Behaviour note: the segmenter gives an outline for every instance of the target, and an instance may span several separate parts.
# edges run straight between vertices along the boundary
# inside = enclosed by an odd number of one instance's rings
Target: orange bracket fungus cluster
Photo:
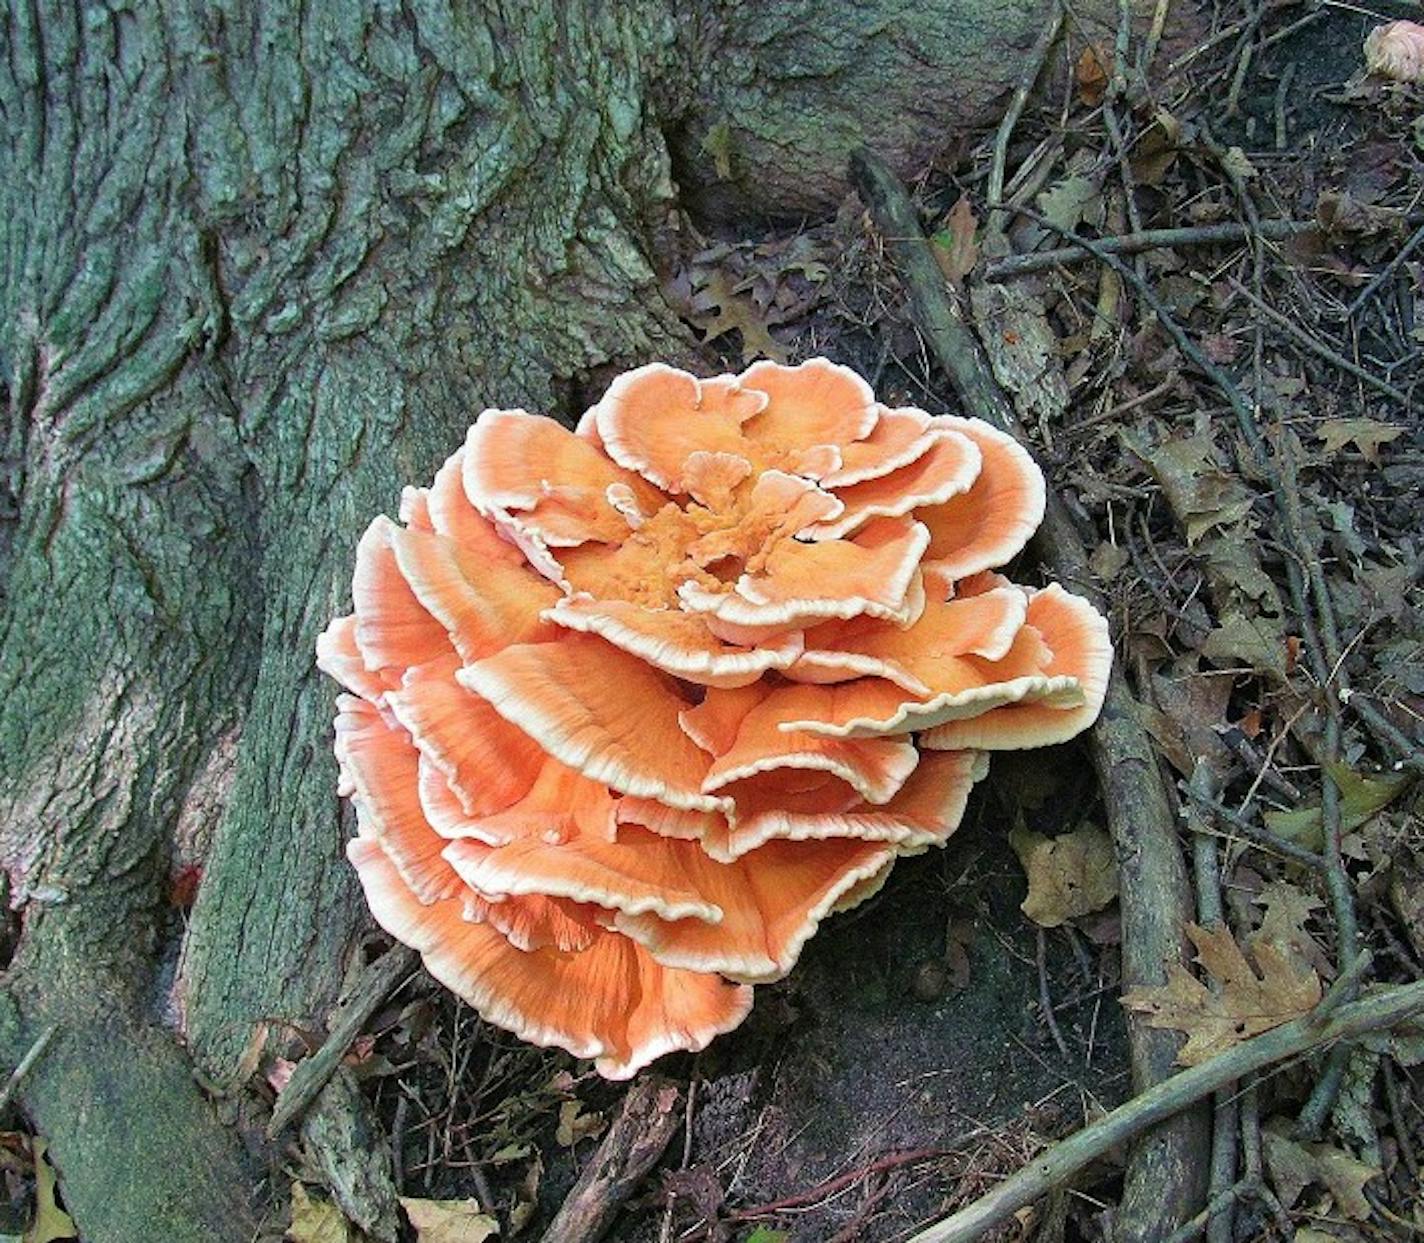
[[[668,1051],[699,1049],[746,1017],[754,984],[784,977],[823,918],[874,895],[899,857],[945,843],[993,751],[1063,742],[1090,726],[1101,708],[1112,656],[1107,624],[1088,602],[1058,587],[1024,589],[993,572],[1021,550],[1044,514],[1044,479],[1026,451],[982,421],[883,407],[853,371],[816,358],[794,368],[759,362],[741,375],[702,380],[658,363],[621,375],[574,431],[524,411],[485,410],[428,489],[406,489],[399,523],[377,517],[357,547],[352,614],[336,619],[318,641],[318,665],[344,686],[334,728],[343,790],[354,802],[360,832],[348,850],[378,923],[421,953],[430,972],[492,1022],[536,1044],[559,1046],[622,1079]]]

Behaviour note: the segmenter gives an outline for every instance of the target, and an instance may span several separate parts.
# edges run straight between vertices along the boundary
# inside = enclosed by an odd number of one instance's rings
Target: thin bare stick
[[[1346,313],[1347,319],[1353,319],[1385,281],[1389,279],[1399,266],[1424,240],[1424,225],[1415,231],[1383,269],[1374,277],[1368,283],[1348,306]]]
[[[1096,239],[1095,244],[1104,254],[1135,254],[1147,250],[1182,246],[1240,242],[1249,239],[1250,227],[1240,221],[1209,225],[1173,228],[1145,229],[1139,232]],[[1006,257],[989,262],[984,269],[984,279],[990,281],[1002,280],[1058,266],[1087,262],[1095,256],[1078,246],[1070,246]],[[1312,221],[1263,220],[1260,235],[1265,240],[1275,241],[1286,240],[1316,227]]]
[[[1191,1238],[1205,1229],[1208,1243],[1233,1243],[1235,1199],[1232,1194],[1236,1181],[1238,1153],[1238,1110],[1235,1087],[1232,1082],[1213,1095],[1212,1142],[1207,1209],[1170,1236],[1174,1240]],[[1198,921],[1204,925],[1225,923],[1225,911],[1222,897],[1220,862],[1216,837],[1202,821],[1201,806],[1190,803],[1183,808],[1192,834],[1194,871],[1196,880]],[[1218,779],[1209,761],[1198,758],[1187,788],[1211,801],[1217,795]]]
[[[1146,76],[1150,69],[1165,29],[1170,9],[1170,0],[1157,0],[1149,30],[1147,34],[1139,63],[1139,72]]]
[[[1051,1035],[1061,1055],[1067,1060],[1071,1060],[1071,1053],[1056,1019],[1049,984],[1046,943],[1046,930],[1041,926],[1036,929],[1036,962],[1038,977],[1040,1008]]]
[[[56,1034],[58,1027],[55,1023],[43,1029],[30,1046],[0,1089],[0,1112],[6,1108],[24,1079],[39,1060]]]
[[[1323,1023],[1308,1015],[1266,1033],[1180,1073],[1137,1096],[1093,1124],[1053,1146],[972,1204],[914,1236],[908,1243],[964,1243],[984,1237],[986,1233],[1067,1180],[1101,1155],[1230,1083],[1311,1050],[1396,1025],[1424,1011],[1423,981],[1385,990],[1345,1005]]]
[[[1189,797],[1242,837],[1265,850],[1317,871],[1324,870],[1325,860],[1319,855],[1253,824],[1238,813],[1198,790],[1188,787],[1187,792]]]
[[[1250,302],[1263,315],[1297,342],[1333,365],[1362,381],[1407,409],[1412,407],[1411,398],[1399,389],[1333,349],[1310,334],[1268,304],[1234,279],[1229,278],[1231,286]]]
[[[318,1050],[297,1064],[277,1099],[268,1126],[268,1134],[274,1137],[304,1112],[329,1080],[348,1049],[367,1021],[400,982],[416,968],[419,959],[413,950],[397,945],[369,965],[355,985],[349,998],[332,1019],[327,1039]]]
[[[1008,147],[1014,129],[1065,17],[1062,0],[1054,0],[1046,22],[1029,53],[1021,76],[997,131],[987,191],[987,200],[990,209],[997,209],[1002,202]],[[991,222],[997,218],[991,214]]]

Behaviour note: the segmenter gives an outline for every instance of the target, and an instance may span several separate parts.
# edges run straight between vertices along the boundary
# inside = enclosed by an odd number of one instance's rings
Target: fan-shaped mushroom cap
[[[336,618],[317,642],[317,665],[343,685],[335,726],[341,792],[354,801],[359,834],[348,849],[378,923],[421,953],[429,970],[496,1025],[594,1060],[602,1074],[623,1078],[670,1049],[698,1049],[746,1016],[753,984],[784,976],[825,917],[872,897],[899,858],[943,843],[959,824],[991,750],[1063,740],[1089,726],[1101,707],[1112,655],[1105,622],[1088,603],[1056,587],[1030,592],[991,572],[1019,553],[1043,513],[1043,478],[1025,450],[982,422],[883,407],[856,373],[818,358],[791,368],[768,363],[706,381],[659,363],[622,375],[572,432],[524,411],[486,410],[428,487],[403,491],[399,522],[377,517],[357,545],[350,615]]]

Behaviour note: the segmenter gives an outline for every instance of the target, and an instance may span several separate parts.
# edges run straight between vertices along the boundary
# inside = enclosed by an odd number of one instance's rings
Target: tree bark
[[[60,1032],[21,1093],[35,1124],[49,1136],[69,1208],[88,1240],[247,1240],[258,1215],[242,1148],[187,1072],[190,1054],[211,1081],[228,1082],[265,1023],[319,1027],[367,916],[340,850],[352,827],[337,795],[329,739],[333,689],[314,672],[314,638],[347,605],[354,542],[373,514],[394,510],[402,483],[427,479],[483,406],[521,406],[574,417],[598,367],[691,355],[692,341],[659,291],[678,220],[673,168],[711,204],[776,213],[832,207],[840,194],[848,139],[886,147],[906,166],[928,158],[956,125],[986,120],[1047,4],[798,1],[775,10],[734,0],[527,0],[408,0],[406,4],[166,1],[85,9],[55,0],[13,0],[0,33],[0,103],[6,147],[0,219],[0,351],[6,400],[0,578],[0,853],[24,927],[0,1020],[0,1056],[13,1060],[52,1021]],[[721,191],[703,143],[719,124],[731,138],[732,174]],[[174,875],[200,866],[198,899],[186,921],[169,900]]]

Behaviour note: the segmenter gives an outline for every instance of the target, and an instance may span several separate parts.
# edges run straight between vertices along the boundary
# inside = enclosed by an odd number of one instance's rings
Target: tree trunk
[[[0,525],[0,852],[24,926],[0,1011],[0,1056],[13,1062],[50,1022],[59,1033],[21,1092],[35,1125],[49,1136],[69,1207],[89,1241],[248,1239],[257,1216],[243,1150],[188,1071],[190,1053],[211,1081],[228,1082],[266,1023],[319,1026],[367,916],[340,848],[353,829],[337,795],[329,741],[333,689],[314,672],[313,641],[328,618],[347,608],[354,542],[373,514],[394,509],[402,482],[426,480],[483,406],[519,406],[575,417],[593,368],[690,355],[692,342],[659,291],[677,224],[674,166],[708,212],[828,209],[843,195],[847,147],[867,142],[911,168],[1001,98],[1048,4],[963,0],[959,4],[628,0],[408,0],[405,4],[167,1],[86,9],[50,0],[14,0],[0,36],[0,101],[6,142],[0,239],[0,360],[7,400],[3,458],[9,515]],[[190,918],[170,900],[175,874],[203,869]],[[733,168],[722,182],[702,146],[715,129]]]

